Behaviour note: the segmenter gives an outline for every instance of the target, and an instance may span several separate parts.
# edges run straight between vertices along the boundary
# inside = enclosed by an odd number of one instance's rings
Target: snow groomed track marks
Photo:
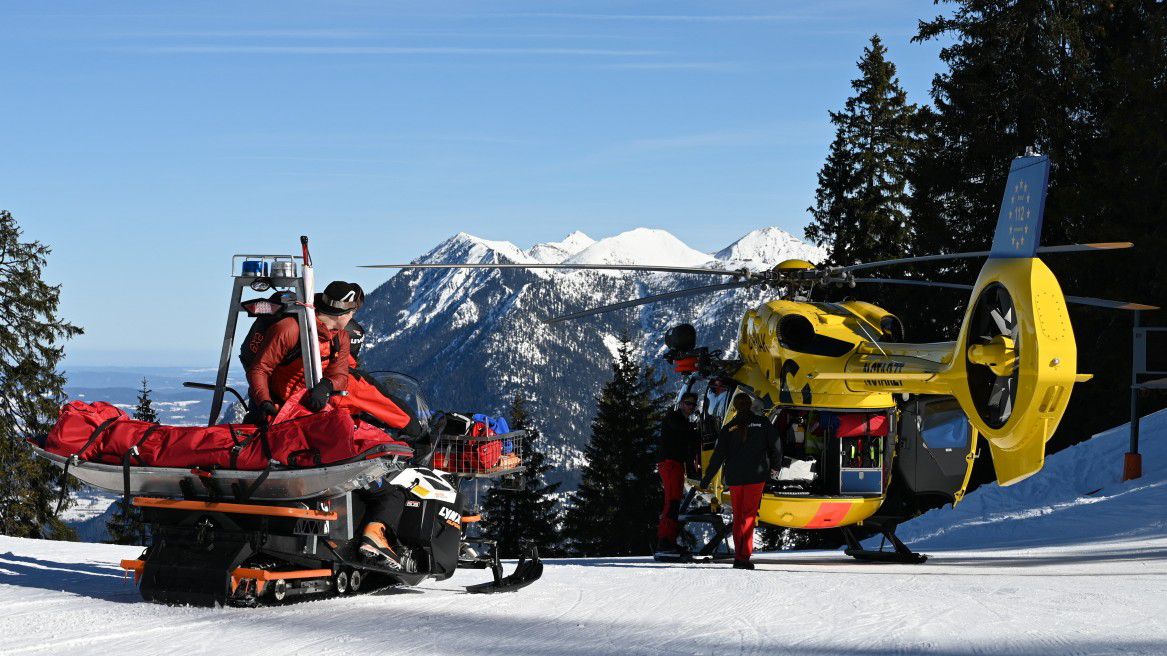
[[[463,586],[485,581],[489,572],[464,569],[449,580],[414,587],[258,609],[165,607],[144,603],[116,564],[141,552],[136,547],[0,538],[0,654],[156,654],[179,644],[184,654],[254,653],[299,654],[484,654],[578,656],[602,654],[845,654],[864,656],[879,654],[1167,654],[1167,411],[1144,421],[1144,479],[1119,483],[1125,436],[1119,429],[1049,458],[1045,471],[1019,486],[981,488],[954,511],[925,516],[900,532],[931,558],[923,565],[858,563],[837,552],[794,552],[758,555],[756,572],[732,571],[727,564],[663,564],[636,558],[549,560],[539,583],[512,593],[489,596],[465,594]]]
[[[1167,653],[1167,537],[1019,550],[939,551],[923,566],[856,564],[833,552],[763,555],[755,572],[734,571],[721,564],[663,565],[643,559],[550,560],[539,585],[488,599],[462,593],[461,586],[478,582],[482,572],[461,572],[447,582],[260,609],[198,609],[144,604],[112,563],[135,554],[132,548],[0,538],[0,651],[6,654],[97,653],[156,654],[163,644],[182,644],[185,653],[214,654],[252,644],[280,654],[500,654],[782,654],[966,653],[1019,654],[1046,653]]]

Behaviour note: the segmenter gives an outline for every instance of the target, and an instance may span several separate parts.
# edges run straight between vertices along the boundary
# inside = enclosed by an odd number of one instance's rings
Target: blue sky
[[[881,34],[913,102],[925,102],[931,77],[941,69],[937,44],[909,44],[917,21],[942,11],[929,1],[749,2],[293,2],[0,2],[0,123],[0,207],[12,210],[27,235],[54,247],[47,278],[63,285],[63,315],[88,331],[68,349],[73,364],[208,364],[213,361],[226,309],[229,256],[237,252],[292,252],[300,234],[310,234],[319,277],[354,279],[370,287],[387,275],[354,269],[355,264],[410,260],[459,230],[529,246],[580,229],[597,238],[640,226],[666,228],[696,248],[712,251],[759,226],[776,225],[800,235],[832,132],[827,115],[848,97],[857,59],[872,33]]]

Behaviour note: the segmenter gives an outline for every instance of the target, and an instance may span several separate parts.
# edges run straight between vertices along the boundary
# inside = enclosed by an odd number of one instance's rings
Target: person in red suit
[[[680,551],[676,541],[679,533],[678,512],[683,492],[686,463],[691,462],[696,454],[699,436],[697,425],[690,420],[695,410],[698,396],[692,393],[684,393],[681,398],[677,408],[668,412],[662,421],[658,437],[658,469],[663,489],[663,503],[657,534],[659,555],[678,555]]]
[[[335,280],[315,296],[314,305],[316,312],[318,341],[323,368],[322,379],[303,395],[302,405],[315,412],[322,410],[332,398],[334,405],[348,409],[353,413],[365,412],[389,428],[402,429],[410,423],[410,416],[377,389],[375,385],[363,378],[350,375],[351,355],[350,337],[345,328],[363,300],[363,294],[356,284]],[[295,317],[285,317],[267,328],[254,364],[246,372],[253,409],[257,410],[265,420],[277,415],[279,406],[305,385],[303,361],[300,349],[300,327]],[[346,392],[343,396],[332,397],[333,392]]]
[[[351,352],[351,337],[346,328],[364,298],[361,288],[353,283],[334,281],[314,297],[320,354],[323,368],[321,380],[302,396],[301,405],[314,412],[320,412],[331,402],[355,415],[367,414],[386,427],[402,431],[417,421],[380,391],[369,376],[352,375],[351,370],[356,364]],[[246,373],[252,405],[265,423],[278,414],[279,406],[306,385],[300,345],[300,328],[296,317],[286,317],[271,325],[265,332],[256,360]],[[401,570],[404,564],[396,545],[394,529],[400,522],[405,500],[401,489],[379,481],[361,493],[366,505],[365,524],[359,549],[362,556],[390,569]],[[333,396],[333,392],[347,392],[340,396]]]
[[[746,394],[740,393],[733,398],[734,418],[721,430],[708,468],[701,482],[701,487],[707,490],[715,474],[724,466],[723,481],[730,488],[733,526],[732,530],[735,553],[734,568],[754,570],[751,560],[755,525],[764,487],[772,472],[781,468],[782,460],[779,432],[766,418],[752,412],[752,399]]]

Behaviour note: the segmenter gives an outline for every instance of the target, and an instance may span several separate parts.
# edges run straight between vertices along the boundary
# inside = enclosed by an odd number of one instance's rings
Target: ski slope
[[[1167,411],[1143,421],[1144,478],[1124,484],[1119,481],[1126,434],[1122,428],[1052,456],[1039,476],[1014,487],[985,486],[954,511],[930,513],[900,531],[931,558],[923,565],[860,564],[834,552],[789,552],[757,556],[758,571],[735,571],[724,565],[660,565],[644,558],[549,560],[542,580],[518,592],[487,597],[462,593],[461,586],[485,580],[483,571],[461,572],[448,581],[408,589],[259,609],[173,608],[144,604],[116,566],[118,559],[137,556],[138,548],[0,538],[0,654],[154,654],[180,650],[185,654],[553,654],[560,656],[603,654],[875,654],[890,653],[969,654],[1167,654]]]

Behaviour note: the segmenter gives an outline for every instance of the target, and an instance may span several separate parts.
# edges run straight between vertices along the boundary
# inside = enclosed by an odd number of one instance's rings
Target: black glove
[[[334,389],[332,382],[327,378],[320,381],[302,397],[301,404],[306,408],[314,412],[318,412],[324,409]]]
[[[247,414],[244,418],[244,423],[250,423],[260,425],[267,425],[278,413],[278,409],[272,401],[267,400],[254,407]]]

